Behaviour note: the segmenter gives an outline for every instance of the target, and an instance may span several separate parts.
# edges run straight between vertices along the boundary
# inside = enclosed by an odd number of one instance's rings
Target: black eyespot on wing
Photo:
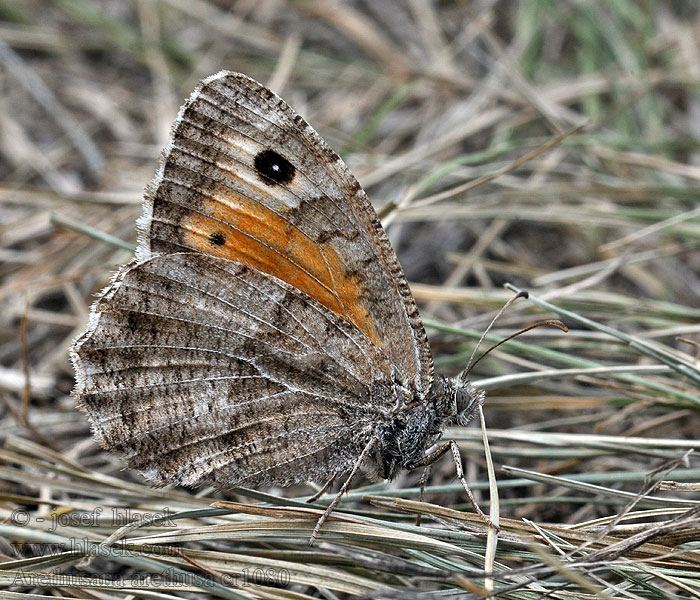
[[[209,235],[209,242],[211,245],[220,246],[224,245],[226,240],[225,235],[219,232],[214,232]]]
[[[262,180],[269,185],[286,184],[291,182],[295,175],[296,171],[293,165],[286,159],[275,151],[269,149],[260,152],[255,156],[254,163],[255,168]]]

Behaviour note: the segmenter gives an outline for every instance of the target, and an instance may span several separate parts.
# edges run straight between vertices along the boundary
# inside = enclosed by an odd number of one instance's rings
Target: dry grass
[[[340,598],[349,595],[412,598],[483,596],[490,587],[508,598],[698,597],[700,590],[699,460],[693,455],[700,423],[700,191],[700,47],[698,2],[537,0],[478,2],[171,0],[0,0],[0,303],[0,393],[2,400],[0,467],[0,597],[100,597]],[[352,489],[312,550],[305,545],[319,509],[303,503],[311,488],[225,491],[153,490],[97,448],[69,396],[73,381],[66,348],[84,326],[90,301],[115,266],[129,259],[141,197],[178,107],[199,78],[223,68],[242,71],[278,90],[344,156],[376,203],[422,309],[439,370],[450,374],[464,365],[485,325],[508,296],[507,281],[534,294],[509,310],[488,339],[497,340],[539,319],[560,317],[571,332],[540,328],[500,347],[479,364],[472,376],[488,393],[485,412],[497,480],[501,529],[495,551],[486,543],[486,527],[473,516],[447,459],[433,473],[425,503],[418,503],[417,472],[392,482]],[[489,509],[482,435],[472,427],[447,431],[461,446],[469,478],[485,510]],[[585,124],[585,129],[505,174],[474,187],[473,181],[506,168],[568,128]]]

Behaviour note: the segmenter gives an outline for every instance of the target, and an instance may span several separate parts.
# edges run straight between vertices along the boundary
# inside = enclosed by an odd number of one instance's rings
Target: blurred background
[[[503,491],[501,514],[568,524],[613,515],[627,500],[570,489],[501,467],[580,476],[637,494],[649,471],[695,447],[698,429],[700,324],[700,3],[692,1],[481,0],[477,1],[397,0],[310,1],[260,0],[0,0],[0,435],[6,444],[0,492],[31,497],[41,492],[31,485],[31,476],[58,477],[60,462],[142,483],[99,449],[69,395],[73,382],[67,351],[72,339],[84,328],[92,298],[132,253],[143,188],[152,176],[178,109],[200,79],[221,69],[245,72],[280,94],[343,156],[377,207],[421,308],[439,370],[449,375],[464,367],[479,335],[512,292],[502,288],[507,281],[573,314],[520,299],[497,323],[490,340],[496,341],[543,318],[561,317],[572,331],[541,328],[499,348],[477,366],[472,378],[489,392],[485,408],[499,478],[519,481]],[[475,429],[450,430],[466,455],[470,481],[484,481],[483,450]],[[700,475],[692,461],[672,478],[693,483]],[[432,483],[453,483],[454,467],[446,460]],[[429,500],[466,506],[463,496],[433,493]],[[415,485],[418,474],[405,474],[392,489]]]

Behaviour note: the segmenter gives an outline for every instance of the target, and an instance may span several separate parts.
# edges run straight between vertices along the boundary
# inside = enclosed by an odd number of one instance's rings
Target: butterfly
[[[243,74],[224,71],[202,80],[180,111],[153,181],[146,189],[143,216],[138,220],[139,242],[134,260],[121,267],[93,304],[87,329],[75,342],[70,353],[76,373],[75,397],[103,448],[116,452],[155,485],[256,486],[321,481],[352,471],[313,531],[311,544],[361,464],[375,477],[391,479],[402,470],[428,465],[451,447],[457,461],[459,454],[453,441],[433,449],[447,425],[467,422],[484,400],[463,374],[451,379],[435,374],[427,337],[403,271],[366,194],[342,160],[298,114],[270,90]]]

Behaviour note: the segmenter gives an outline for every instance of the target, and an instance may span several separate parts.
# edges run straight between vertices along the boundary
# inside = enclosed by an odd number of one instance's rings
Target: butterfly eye
[[[254,163],[255,168],[261,178],[269,185],[284,184],[290,183],[294,177],[296,172],[295,167],[285,158],[276,152],[268,149],[260,152],[255,156]]]

